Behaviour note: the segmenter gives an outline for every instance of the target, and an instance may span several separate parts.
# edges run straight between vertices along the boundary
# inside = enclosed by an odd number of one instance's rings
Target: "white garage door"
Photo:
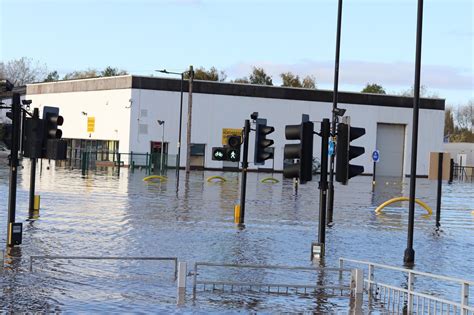
[[[391,177],[403,177],[403,160],[404,154],[405,132],[405,125],[397,124],[391,124],[377,123],[377,134],[376,145],[380,155],[380,160],[376,166],[376,176]]]

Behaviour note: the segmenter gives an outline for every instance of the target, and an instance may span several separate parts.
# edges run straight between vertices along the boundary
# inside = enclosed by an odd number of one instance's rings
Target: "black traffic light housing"
[[[299,162],[294,163],[284,167],[283,173],[285,178],[298,178],[301,184],[312,180],[312,170],[313,148],[313,142],[314,124],[309,121],[305,121],[298,125],[285,125],[285,138],[288,140],[300,140],[300,143],[290,144],[285,144],[284,151],[284,159],[299,159]]]
[[[23,139],[24,137],[24,152],[22,156],[32,158],[43,158],[44,128],[44,121],[39,118],[39,112],[37,108],[34,108],[33,118],[26,118]]]
[[[275,143],[272,139],[265,138],[275,130],[273,126],[267,126],[267,120],[265,119],[257,118],[256,121],[255,137],[254,158],[254,165],[263,165],[267,159],[272,159],[274,156],[273,149],[269,147]]]
[[[355,140],[365,135],[365,128],[351,127],[350,125],[343,123],[339,123],[337,129],[336,163],[336,181],[340,182],[345,185],[347,184],[349,179],[363,173],[364,171],[364,167],[360,165],[355,165],[349,164],[349,161],[365,153],[364,147],[354,146],[350,145],[351,141]]]
[[[59,108],[45,106],[43,109],[44,138],[43,145],[43,157],[48,159],[59,160],[65,160],[67,156],[67,143],[65,140],[61,140],[62,135],[62,131],[57,127],[62,125],[64,121],[63,117],[59,115]]]
[[[240,156],[241,136],[231,136],[227,138],[227,144],[224,145],[224,147],[212,147],[212,160],[222,161],[239,162],[240,160]]]

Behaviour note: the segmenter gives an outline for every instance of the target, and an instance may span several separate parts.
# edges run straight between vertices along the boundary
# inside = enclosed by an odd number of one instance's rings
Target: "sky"
[[[160,75],[154,69],[165,69],[178,72],[186,70],[189,66],[209,68],[213,66],[226,72],[229,80],[249,75],[253,66],[263,67],[273,78],[274,84],[281,84],[279,73],[290,71],[301,76],[314,75],[319,89],[333,89],[337,14],[337,0],[108,0],[0,0],[0,60],[5,62],[25,56],[46,64],[50,71],[56,70],[62,75],[68,72],[93,68],[102,69],[108,66],[116,67],[138,75]],[[417,0],[343,0],[339,90],[360,92],[367,83],[376,83],[383,86],[390,95],[411,89],[414,82]],[[421,84],[427,88],[428,94],[446,99],[447,105],[458,106],[474,99],[474,0],[424,0]]]

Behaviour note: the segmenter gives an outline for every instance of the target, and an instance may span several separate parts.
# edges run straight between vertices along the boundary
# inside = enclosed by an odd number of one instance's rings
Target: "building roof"
[[[106,77],[32,84],[27,85],[26,91],[28,95],[41,94],[75,92],[120,89],[137,89],[181,92],[181,79],[151,77],[130,75],[124,76]],[[282,87],[246,84],[194,80],[193,93],[266,98],[303,101],[326,102],[333,102],[333,92],[328,90]],[[348,92],[338,92],[338,103],[409,108],[413,108],[413,97],[377,94]],[[445,99],[420,98],[420,108],[426,109],[445,110]],[[183,81],[183,91],[188,91],[188,81]]]

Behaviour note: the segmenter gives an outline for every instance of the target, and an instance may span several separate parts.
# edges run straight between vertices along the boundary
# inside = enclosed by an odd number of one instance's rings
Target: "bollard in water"
[[[185,262],[179,262],[178,265],[178,269],[177,290],[177,304],[179,305],[183,304],[185,300],[186,288],[187,265],[187,263]]]
[[[363,287],[364,283],[363,274],[363,269],[353,269],[351,273],[351,300],[350,304],[351,310],[351,314],[363,314],[362,310],[363,298]]]
[[[4,263],[4,251],[2,250],[0,250],[0,273],[3,273]]]
[[[234,222],[235,224],[239,224],[241,219],[241,208],[239,204],[238,205],[234,205]]]

